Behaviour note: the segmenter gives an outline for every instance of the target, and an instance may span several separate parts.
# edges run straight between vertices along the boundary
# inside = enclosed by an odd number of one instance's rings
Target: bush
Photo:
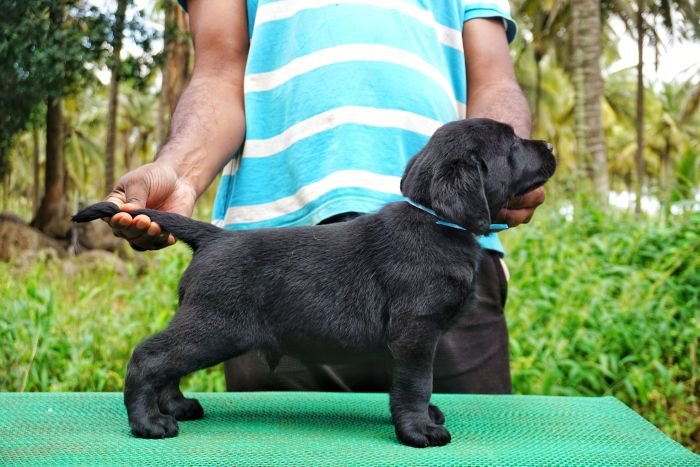
[[[698,364],[698,338],[700,332],[700,257],[696,253],[700,244],[700,213],[672,219],[672,224],[664,226],[656,219],[638,219],[628,214],[578,209],[574,221],[567,221],[554,210],[541,210],[531,225],[504,234],[508,253],[507,260],[512,273],[507,310],[509,322],[514,391],[523,394],[571,395],[590,396],[613,395],[632,407],[672,437],[697,450],[700,446],[700,384]]]

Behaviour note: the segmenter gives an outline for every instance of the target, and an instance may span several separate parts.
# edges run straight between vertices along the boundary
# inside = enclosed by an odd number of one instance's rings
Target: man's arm
[[[475,19],[465,22],[463,29],[463,38],[467,71],[467,88],[468,92],[467,109],[467,117],[484,117],[510,124],[521,138],[529,138],[531,134],[531,115],[528,103],[517,81],[511,59],[503,21],[499,18],[491,19]],[[540,188],[510,201],[508,208],[501,211],[498,216],[511,227],[528,222],[532,216],[536,207],[543,203],[545,198],[544,189]]]
[[[180,97],[172,119],[169,136],[154,162],[138,168],[124,176],[107,199],[128,210],[147,207],[191,216],[195,202],[230,158],[243,144],[245,129],[243,94],[244,73],[249,45],[246,5],[245,0],[189,0],[188,5],[190,29],[194,45],[195,63],[191,79]],[[159,248],[175,242],[173,238],[163,235],[159,226],[143,215],[133,218],[126,212],[121,212],[111,218],[110,223],[116,235],[127,238],[133,246],[143,249]]]
[[[517,81],[502,20],[495,19],[475,19],[465,22],[463,30],[463,36],[467,74],[467,88],[468,92],[467,109],[468,117],[486,117],[510,124],[521,138],[529,138],[531,133],[531,115],[528,103]]]
[[[172,165],[184,179],[190,183],[198,196],[202,194],[211,181],[229,159],[242,145],[245,133],[245,124],[243,98],[243,83],[249,43],[245,0],[190,0],[188,4],[189,22],[195,51],[195,64],[191,79],[179,100],[172,119],[168,140],[158,155],[156,162]]]

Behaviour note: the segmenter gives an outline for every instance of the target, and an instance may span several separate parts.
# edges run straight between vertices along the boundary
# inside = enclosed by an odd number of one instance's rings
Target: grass
[[[510,328],[514,390],[520,394],[581,395],[614,395],[646,417],[673,438],[700,452],[700,371],[698,367],[698,337],[700,333],[700,257],[694,253],[700,245],[700,213],[689,214],[664,227],[655,219],[637,220],[625,214],[578,209],[574,222],[564,221],[554,206],[542,207],[532,224],[503,234],[512,275],[507,310]],[[132,267],[127,274],[117,274],[105,263],[70,269],[55,260],[38,260],[23,270],[0,262],[0,391],[121,391],[127,359],[136,343],[165,326],[175,309],[177,280],[189,261],[189,251],[182,245],[146,255],[150,267],[140,277]],[[216,368],[192,374],[184,383],[184,389],[194,391],[224,391],[223,372]]]

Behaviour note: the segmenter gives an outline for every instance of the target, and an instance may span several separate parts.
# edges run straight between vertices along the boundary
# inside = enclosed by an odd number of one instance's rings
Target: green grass
[[[574,222],[564,222],[553,205],[541,208],[532,224],[503,234],[512,275],[507,310],[509,320],[514,388],[517,393],[563,395],[615,395],[675,439],[700,452],[700,371],[698,367],[698,337],[700,333],[700,232],[700,213],[676,219],[667,227],[652,219],[638,221],[622,213],[601,213],[583,209]],[[129,354],[139,341],[166,326],[176,306],[176,284],[189,259],[189,251],[181,245],[145,256],[150,263],[145,274],[137,275],[135,268],[120,276],[106,265],[94,264],[70,274],[57,261],[37,261],[22,271],[0,262],[0,391],[120,391]],[[225,386],[222,371],[218,367],[190,375],[183,388],[194,391],[223,391]]]

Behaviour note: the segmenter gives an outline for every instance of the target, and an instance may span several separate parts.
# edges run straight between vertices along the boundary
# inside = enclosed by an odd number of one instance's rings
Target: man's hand
[[[497,223],[505,223],[512,228],[524,223],[528,223],[532,217],[536,208],[545,201],[545,191],[543,187],[539,187],[521,196],[513,198],[508,202],[507,206],[500,210],[497,216]]]
[[[155,162],[140,167],[124,175],[118,182],[114,189],[105,199],[118,205],[122,211],[111,218],[109,223],[115,235],[126,239],[135,250],[155,250],[174,244],[175,240],[173,236],[167,232],[163,231],[157,223],[153,222],[145,215],[132,216],[127,212],[141,208],[148,208],[171,212],[187,216],[191,216],[197,196],[194,188],[178,176],[174,168],[168,165]]]

